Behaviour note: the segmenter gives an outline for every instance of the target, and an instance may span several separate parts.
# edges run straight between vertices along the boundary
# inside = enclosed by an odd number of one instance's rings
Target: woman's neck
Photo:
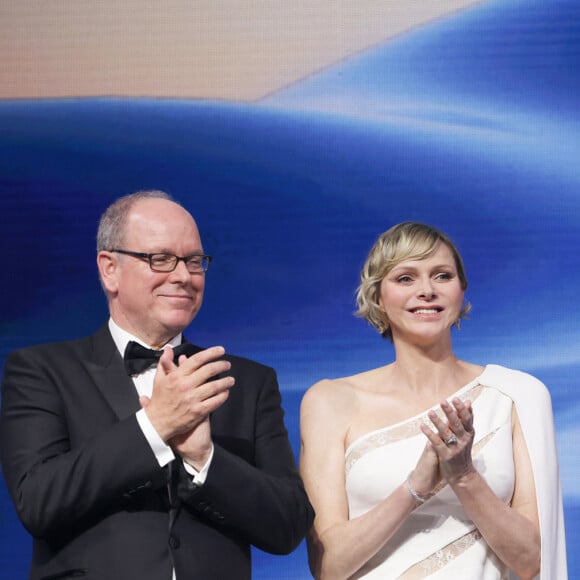
[[[391,368],[396,383],[418,393],[424,390],[436,395],[440,393],[443,395],[456,390],[471,380],[475,372],[475,367],[458,359],[453,352],[450,343],[446,345],[438,344],[428,347],[395,343],[396,358]]]

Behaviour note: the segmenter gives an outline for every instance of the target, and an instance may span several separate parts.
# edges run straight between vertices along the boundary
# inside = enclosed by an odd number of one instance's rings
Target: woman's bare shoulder
[[[357,402],[362,394],[368,387],[369,384],[373,384],[375,377],[382,369],[373,369],[368,371],[334,379],[324,379],[319,381],[310,387],[306,392],[303,398],[302,405],[307,408],[318,408],[322,406],[337,412],[342,410],[347,411],[352,411],[357,406]]]
[[[306,392],[302,400],[300,411],[300,426],[303,443],[309,441],[310,445],[320,443],[324,440],[327,448],[333,447],[329,442],[337,442],[341,449],[357,406],[357,394],[350,377],[344,377],[335,379],[323,379],[311,386]]]
[[[330,405],[335,407],[344,403],[353,397],[352,386],[347,377],[343,378],[331,379],[322,379],[310,387],[306,392],[302,401],[302,405],[307,406]]]

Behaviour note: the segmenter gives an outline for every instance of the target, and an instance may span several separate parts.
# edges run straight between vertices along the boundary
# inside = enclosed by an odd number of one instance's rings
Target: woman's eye
[[[407,275],[402,275],[404,276],[400,276],[397,278],[397,282],[402,283],[407,283],[411,281],[412,279],[411,277]]]
[[[436,275],[436,279],[443,280],[449,280],[453,277],[451,273],[445,272],[443,272]]]

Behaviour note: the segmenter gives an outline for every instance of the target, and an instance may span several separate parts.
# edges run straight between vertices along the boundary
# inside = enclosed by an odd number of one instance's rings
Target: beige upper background
[[[0,3],[0,98],[29,98],[109,95],[196,98],[254,101],[339,61],[422,24],[474,4],[479,0],[364,0],[321,2],[293,0],[274,1],[188,0],[6,0]]]

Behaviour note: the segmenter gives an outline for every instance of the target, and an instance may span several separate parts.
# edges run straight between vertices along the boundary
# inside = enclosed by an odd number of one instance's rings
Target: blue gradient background
[[[429,222],[448,232],[462,250],[470,282],[467,296],[474,310],[455,338],[456,354],[473,362],[502,364],[531,372],[547,384],[553,396],[564,494],[570,578],[580,577],[580,557],[573,548],[580,545],[579,420],[580,331],[578,327],[580,212],[580,4],[575,0],[489,2],[421,28],[343,62],[255,104],[141,99],[82,99],[0,102],[0,246],[4,260],[0,290],[0,366],[10,350],[34,343],[88,335],[106,318],[106,304],[98,283],[94,259],[95,233],[100,213],[115,197],[143,188],[162,188],[174,194],[197,217],[206,250],[216,257],[208,276],[205,306],[186,334],[199,345],[224,344],[228,351],[260,360],[278,369],[291,441],[298,455],[298,411],[304,390],[317,379],[353,373],[392,361],[392,349],[368,325],[352,316],[359,269],[376,236],[396,222],[409,219]],[[18,580],[26,577],[31,542],[16,518],[4,487],[0,482],[0,576]],[[254,578],[308,578],[304,545],[295,554],[284,558],[255,553]]]

